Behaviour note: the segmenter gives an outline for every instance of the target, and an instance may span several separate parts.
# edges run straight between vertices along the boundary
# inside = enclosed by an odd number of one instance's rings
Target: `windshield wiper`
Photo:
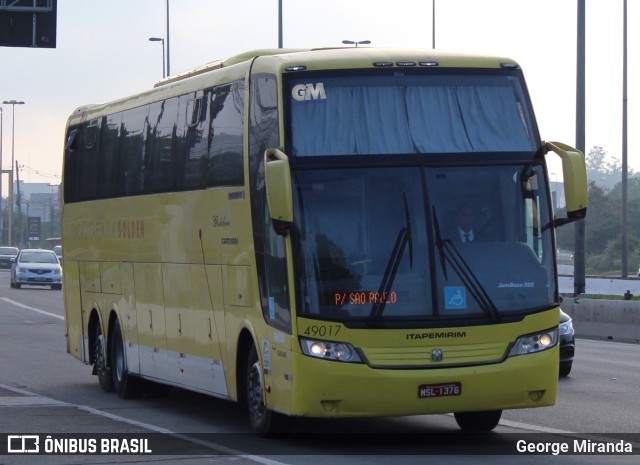
[[[479,304],[484,313],[494,321],[500,321],[499,312],[488,293],[471,268],[450,239],[442,239],[441,233],[434,205],[432,208],[436,240],[436,244],[439,254],[445,280],[448,280],[446,270],[446,261],[450,264],[452,268],[459,277],[472,296]]]
[[[435,210],[435,206],[432,206],[432,213],[434,224],[435,233],[436,245],[438,249],[441,267],[442,268],[445,280],[448,280],[448,277],[446,267],[446,261],[445,256],[443,250],[444,247],[440,228],[438,219],[437,214]]]
[[[405,215],[405,225],[399,232],[378,290],[379,299],[373,304],[370,314],[370,317],[376,318],[381,316],[383,312],[390,292],[407,245],[409,249],[409,267],[413,268],[413,248],[410,213],[405,192],[403,196]]]

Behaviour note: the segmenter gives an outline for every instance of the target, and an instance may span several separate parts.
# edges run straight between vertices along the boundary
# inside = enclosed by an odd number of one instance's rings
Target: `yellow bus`
[[[520,66],[511,59],[419,50],[360,48],[253,51],[167,78],[148,91],[116,101],[77,109],[68,119],[63,170],[64,290],[67,352],[92,367],[102,388],[126,398],[172,386],[245,403],[252,430],[263,433],[282,430],[293,417],[365,417],[416,415],[452,412],[462,430],[491,430],[498,424],[502,410],[554,405],[557,391],[559,307],[554,232],[557,225],[584,217],[587,205],[584,156],[569,146],[541,141]],[[545,154],[555,151],[562,160],[567,216],[554,218]],[[454,224],[459,215],[466,216],[466,227]]]

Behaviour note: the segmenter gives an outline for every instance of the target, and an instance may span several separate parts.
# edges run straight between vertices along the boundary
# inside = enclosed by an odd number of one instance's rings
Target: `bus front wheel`
[[[262,371],[256,348],[252,345],[248,353],[245,370],[245,398],[248,410],[251,427],[254,432],[267,435],[286,432],[288,421],[287,417],[272,411],[267,408],[264,401],[264,389]]]
[[[463,412],[453,413],[458,426],[464,431],[477,432],[487,432],[493,430],[498,424],[503,410],[496,410],[494,411],[468,412]]]

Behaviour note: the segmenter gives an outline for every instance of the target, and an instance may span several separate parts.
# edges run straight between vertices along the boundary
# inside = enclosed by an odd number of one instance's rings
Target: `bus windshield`
[[[475,71],[470,73],[434,70],[428,74],[408,75],[397,71],[393,74],[338,77],[314,75],[291,79],[290,87],[291,154],[295,156],[358,155],[383,154],[499,152],[531,152],[537,150],[536,131],[518,71],[497,70],[500,73]]]
[[[421,318],[472,318],[497,320],[506,315],[540,310],[553,304],[556,288],[553,272],[552,230],[548,214],[546,192],[542,187],[543,169],[538,166],[507,165],[486,167],[417,167],[302,170],[297,173],[297,216],[300,220],[300,254],[302,274],[301,313],[306,316],[338,320],[360,319],[391,320]]]

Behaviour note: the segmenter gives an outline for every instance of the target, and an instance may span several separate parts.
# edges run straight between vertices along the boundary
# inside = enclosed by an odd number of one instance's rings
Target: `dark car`
[[[60,245],[56,245],[58,246],[54,246],[52,250],[57,256],[60,262],[62,263],[62,246]]]
[[[560,355],[559,374],[562,378],[568,376],[571,371],[575,350],[575,334],[571,317],[561,310],[560,313],[560,323],[559,327],[560,341]]]
[[[19,249],[15,247],[2,246],[0,249],[0,268],[4,268],[11,269],[12,260],[19,254]]]

